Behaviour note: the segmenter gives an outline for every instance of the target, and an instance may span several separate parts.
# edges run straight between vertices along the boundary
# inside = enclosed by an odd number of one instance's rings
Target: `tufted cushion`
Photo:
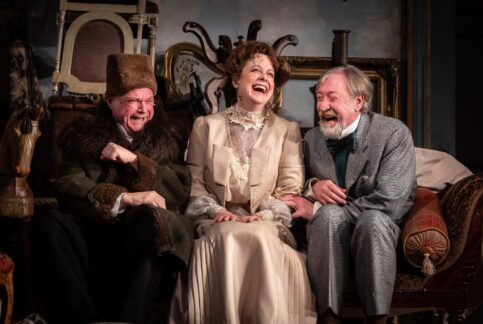
[[[1,252],[0,253],[0,323],[11,323],[10,319],[12,314],[13,306],[13,276],[14,264],[11,258],[7,255]]]
[[[0,253],[0,274],[9,274],[13,271],[14,265],[14,264],[10,257],[7,255],[1,252]]]
[[[428,275],[434,274],[434,267],[443,261],[448,254],[450,245],[447,228],[444,220],[442,216],[441,204],[435,193],[423,188],[416,189],[416,197],[415,202],[408,215],[403,230],[401,238],[403,251],[405,257],[414,267],[423,268],[423,272]]]

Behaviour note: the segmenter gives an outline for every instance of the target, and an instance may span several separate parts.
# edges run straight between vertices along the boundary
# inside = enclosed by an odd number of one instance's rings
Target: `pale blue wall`
[[[167,47],[175,43],[185,41],[197,43],[196,36],[182,32],[182,24],[190,19],[203,25],[216,43],[220,34],[228,35],[233,39],[240,35],[246,36],[249,21],[261,18],[263,26],[258,35],[260,40],[272,42],[284,34],[295,34],[299,40],[298,47],[287,47],[282,54],[297,56],[330,56],[334,29],[348,29],[352,31],[349,36],[349,57],[398,58],[404,61],[406,57],[401,57],[401,46],[406,40],[405,27],[401,27],[401,20],[405,21],[406,1],[395,0],[234,0],[161,0],[159,28],[157,43],[157,54],[161,57]],[[432,99],[431,108],[431,146],[451,153],[455,152],[454,105],[454,40],[454,0],[419,0],[414,2],[415,30],[413,49],[415,58],[413,107],[415,120],[412,130],[417,146],[423,146],[426,141],[424,134],[424,78],[422,74],[428,61],[417,59],[424,56],[427,36],[431,40],[432,58],[435,62],[431,66]],[[43,70],[42,87],[45,99],[51,94],[51,74],[53,70],[57,32],[55,24],[58,1],[36,0],[31,3],[32,9],[30,38],[36,52],[42,59]],[[299,120],[303,126],[308,126],[312,121],[311,99],[307,92],[308,82],[296,81],[286,87],[284,100],[285,114],[289,118]],[[432,35],[428,36],[425,29],[431,16]],[[426,5],[432,3],[430,16],[427,16]],[[417,43],[422,38],[422,44]]]
[[[201,0],[188,0],[184,1],[166,0],[162,2],[158,36],[158,48],[160,52],[176,42],[185,41],[197,42],[195,35],[182,32],[182,26],[185,21],[195,21],[203,25],[216,43],[220,34],[225,34],[234,39],[239,35],[245,36],[250,22],[255,19],[262,20],[262,28],[258,34],[258,40],[272,42],[286,34],[294,34],[299,38],[298,47],[287,47],[283,54],[288,55],[313,56],[330,56],[334,29],[350,29],[349,56],[358,57],[400,58],[400,21],[401,9],[399,0],[301,0],[297,1],[289,0]]]
[[[207,30],[216,46],[220,34],[228,35],[234,41],[238,35],[246,36],[249,24],[253,20],[258,19],[262,20],[262,28],[258,34],[258,39],[271,43],[280,37],[291,33],[298,37],[299,43],[297,47],[287,46],[283,52],[284,55],[299,56],[317,56],[330,57],[334,29],[350,29],[348,53],[350,57],[393,58],[400,58],[401,28],[401,9],[400,0],[301,0],[297,1],[289,0],[161,0],[157,46],[157,54],[160,58],[169,46],[179,42],[190,42],[198,44],[197,38],[192,33],[183,33],[182,28],[185,21],[196,21]],[[31,38],[37,54],[41,57],[44,63],[53,70],[55,57],[57,33],[55,23],[57,8],[57,1],[40,0],[33,3]],[[307,89],[312,85],[311,81],[298,81],[286,86],[283,114],[288,118],[299,121],[301,125],[307,127],[313,125],[313,101]],[[48,74],[43,76],[41,82],[44,99],[51,95],[51,78]]]
[[[348,51],[349,57],[394,58],[400,58],[401,28],[401,8],[399,0],[370,0],[362,1],[350,0],[346,1],[338,0],[303,0],[299,1],[287,0],[246,1],[238,0],[205,0],[201,1],[191,0],[181,2],[173,1],[162,1],[157,48],[161,56],[165,49],[177,42],[191,42],[199,44],[194,34],[182,32],[182,26],[185,21],[196,21],[204,27],[216,45],[220,34],[228,35],[234,41],[238,35],[246,36],[249,24],[253,19],[261,19],[262,27],[258,34],[258,39],[271,43],[287,34],[295,34],[299,42],[297,47],[289,46],[281,54],[295,56],[317,56],[330,57],[331,53],[334,29],[350,29]],[[313,99],[308,89],[315,81],[291,81],[284,88],[282,115],[289,119],[299,122],[302,127],[312,127],[314,118]]]

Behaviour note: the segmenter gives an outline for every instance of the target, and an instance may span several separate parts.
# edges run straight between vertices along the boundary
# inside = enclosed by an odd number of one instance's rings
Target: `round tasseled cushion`
[[[442,216],[441,204],[435,193],[423,188],[416,189],[416,197],[415,202],[408,215],[402,232],[403,252],[405,257],[410,263],[416,267],[423,268],[423,262],[429,258],[435,266],[443,261],[448,254],[450,246],[446,224]]]

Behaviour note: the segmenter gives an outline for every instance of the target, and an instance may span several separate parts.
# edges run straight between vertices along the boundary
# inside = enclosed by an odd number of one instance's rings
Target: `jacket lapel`
[[[260,133],[258,138],[251,151],[251,158],[249,174],[250,188],[250,205],[251,213],[255,213],[260,201],[267,192],[267,181],[272,178],[266,173],[273,172],[269,168],[274,166],[267,166],[271,151],[270,138],[277,135],[277,130],[273,127],[274,117],[270,116],[265,122],[264,126]],[[278,173],[278,166],[276,166]]]
[[[268,158],[270,154],[269,135],[274,136],[270,133],[277,131],[273,127],[274,118],[271,115],[265,122],[265,124],[260,133],[258,138],[253,147],[251,151],[250,164],[249,179],[251,187],[260,185],[263,179],[263,175],[267,166]]]
[[[225,186],[229,183],[228,174],[229,167],[232,154],[232,149],[228,146],[227,136],[220,136],[214,140],[213,149],[213,180],[215,185],[213,189],[215,191],[215,195],[224,206],[225,204]],[[224,117],[219,124],[219,128],[216,133],[219,134],[227,134],[228,130],[228,121]]]
[[[337,183],[337,179],[336,175],[335,164],[332,156],[330,152],[328,151],[326,143],[326,139],[323,135],[319,128],[316,132],[314,147],[315,145],[315,156],[316,154],[315,164],[317,169],[317,173],[312,175],[314,176],[332,180],[335,183]]]
[[[360,120],[356,133],[356,145],[354,153],[349,154],[346,172],[346,188],[350,189],[352,186],[360,176],[362,170],[367,162],[366,147],[367,149],[367,139],[369,127],[369,119],[368,115],[363,113]]]
[[[260,185],[264,177],[263,176],[266,171],[265,169],[267,165],[269,155],[270,155],[270,147],[260,148],[256,148],[254,147],[251,152],[251,158],[249,174],[250,186],[256,186]]]
[[[215,184],[225,186],[228,182],[228,171],[231,155],[232,157],[232,151],[229,147],[222,145],[214,144],[213,151],[213,159],[214,163],[213,174]]]

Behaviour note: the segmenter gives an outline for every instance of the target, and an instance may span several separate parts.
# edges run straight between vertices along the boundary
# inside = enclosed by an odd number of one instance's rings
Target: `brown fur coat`
[[[179,242],[173,242],[173,233],[177,233],[176,238],[184,240],[192,240],[192,227],[179,212],[185,205],[190,190],[190,178],[187,169],[178,163],[182,160],[187,137],[178,127],[168,122],[158,114],[146,125],[143,131],[136,135],[131,143],[124,138],[107,107],[103,105],[94,113],[81,116],[65,127],[60,137],[60,144],[63,160],[60,171],[60,176],[57,180],[54,187],[61,208],[66,212],[86,221],[101,221],[107,223],[117,222],[122,216],[116,217],[111,216],[111,209],[119,194],[127,192],[156,191],[166,199],[167,209],[144,206],[137,207],[140,213],[149,213],[153,218],[157,232],[155,244],[159,253],[174,249],[181,253],[182,260],[187,261],[191,244],[189,243],[189,249],[176,247]],[[109,141],[122,146],[138,155],[138,167],[137,171],[130,165],[100,160],[101,151]]]

